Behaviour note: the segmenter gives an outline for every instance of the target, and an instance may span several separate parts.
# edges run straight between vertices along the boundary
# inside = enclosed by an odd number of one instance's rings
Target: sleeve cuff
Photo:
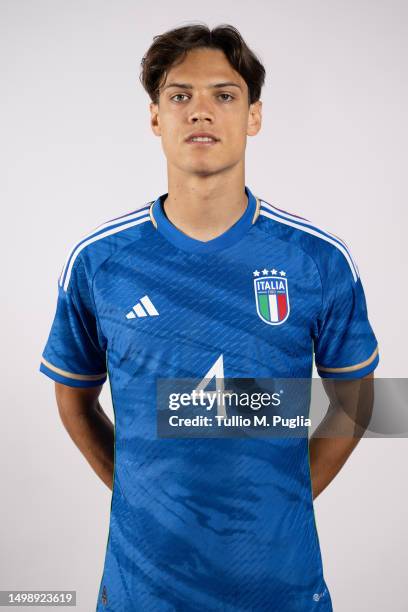
[[[379,362],[379,356],[378,345],[369,358],[362,362],[354,365],[336,368],[332,367],[324,367],[316,364],[316,366],[318,373],[321,378],[350,379],[356,379],[361,378],[371,373],[377,366]]]
[[[40,364],[39,371],[55,381],[72,387],[93,387],[102,385],[107,380],[107,373],[95,374],[76,374],[61,369],[55,366],[46,360],[43,357]]]

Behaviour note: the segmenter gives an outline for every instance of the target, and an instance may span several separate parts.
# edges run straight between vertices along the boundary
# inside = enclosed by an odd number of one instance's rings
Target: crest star
[[[272,275],[276,275],[277,274],[277,270],[276,269],[272,269],[271,271]]]
[[[286,272],[282,271],[280,271],[280,275],[282,276],[286,276]]]
[[[267,275],[269,271],[265,268],[265,269],[262,270],[262,274],[265,275]]]
[[[257,270],[256,270],[253,272],[254,276],[259,276],[260,274],[261,273]]]

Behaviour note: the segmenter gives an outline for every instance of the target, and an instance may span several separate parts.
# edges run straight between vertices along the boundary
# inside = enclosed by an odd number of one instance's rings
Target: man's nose
[[[196,101],[194,108],[190,111],[189,120],[192,122],[196,122],[200,120],[207,121],[214,121],[214,114],[210,104],[207,100],[201,98]]]

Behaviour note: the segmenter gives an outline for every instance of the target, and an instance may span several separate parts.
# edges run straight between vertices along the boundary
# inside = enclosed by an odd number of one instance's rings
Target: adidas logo
[[[134,305],[131,311],[126,314],[126,318],[129,319],[144,317],[149,316],[158,316],[159,313],[147,295],[144,296]]]

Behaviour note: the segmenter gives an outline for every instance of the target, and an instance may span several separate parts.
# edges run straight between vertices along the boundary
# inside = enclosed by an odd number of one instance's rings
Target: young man
[[[142,81],[151,99],[151,128],[161,139],[167,161],[168,192],[131,213],[112,220],[95,229],[73,247],[60,274],[57,311],[39,369],[56,381],[57,402],[64,425],[100,478],[113,490],[109,536],[97,610],[123,611],[227,611],[326,612],[332,610],[331,598],[325,584],[312,501],[335,476],[356,444],[356,439],[314,438],[310,444],[310,467],[307,436],[289,438],[240,436],[165,438],[157,435],[156,383],[159,378],[310,379],[314,355],[320,377],[335,379],[370,377],[378,362],[377,341],[370,326],[358,269],[343,241],[297,216],[283,211],[256,196],[245,183],[245,151],[247,136],[255,136],[261,128],[261,93],[265,69],[232,26],[213,28],[193,24],[156,36],[142,63]],[[115,414],[115,430],[97,401],[108,371]]]

